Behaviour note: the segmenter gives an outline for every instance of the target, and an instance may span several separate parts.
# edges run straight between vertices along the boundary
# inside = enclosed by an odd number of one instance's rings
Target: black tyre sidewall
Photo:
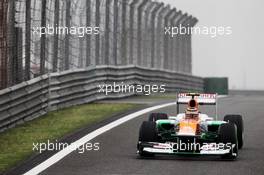
[[[231,143],[237,145],[233,148],[233,152],[237,154],[238,154],[238,145],[237,134],[237,130],[236,126],[232,123],[225,123],[221,125],[220,126],[218,132],[219,137],[218,138],[219,143],[228,144],[226,143]],[[232,155],[232,151],[230,154],[222,156],[224,158],[230,159],[234,160],[236,157]]]
[[[141,126],[140,128],[139,137],[139,141],[144,142],[156,142],[157,140],[156,123],[154,122],[144,121]]]
[[[242,116],[240,115],[227,115],[224,117],[224,121],[235,124],[237,128],[237,135],[238,143],[238,147],[240,150],[243,146],[243,133],[244,129]]]
[[[139,135],[139,142],[155,142],[159,139],[158,138],[156,130],[156,124],[155,122],[145,121],[144,121],[141,126],[140,128]],[[144,153],[143,148],[139,143],[138,147],[139,153],[140,156],[145,157],[150,157],[154,156],[154,154],[145,152]]]

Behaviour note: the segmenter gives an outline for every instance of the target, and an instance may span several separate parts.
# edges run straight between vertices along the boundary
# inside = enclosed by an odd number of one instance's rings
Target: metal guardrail
[[[0,131],[7,128],[15,126],[14,125],[22,122],[28,120],[41,116],[47,112],[48,102],[48,91],[49,87],[48,78],[47,74],[39,77],[26,82],[24,82],[6,89],[0,91]]]
[[[163,84],[165,85],[167,91],[177,91],[192,90],[203,91],[203,80],[202,78],[186,74],[156,69],[148,69],[136,66],[98,66],[93,68],[88,68],[48,74],[35,78],[26,82],[21,83],[17,85],[0,91],[0,131],[10,128],[16,125],[43,115],[50,111],[56,110],[75,105],[87,103],[108,98],[120,98],[135,95],[135,92],[127,93],[111,93],[107,95],[103,93],[98,93],[99,89],[98,85],[103,84],[112,84],[112,82],[137,85],[154,84],[158,85]]]

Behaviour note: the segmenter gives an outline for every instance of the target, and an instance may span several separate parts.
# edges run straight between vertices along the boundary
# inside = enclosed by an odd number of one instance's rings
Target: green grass
[[[37,154],[32,151],[33,143],[40,143],[45,142],[48,140],[54,141],[61,138],[66,135],[84,127],[103,120],[110,116],[120,112],[122,112],[135,107],[139,105],[131,104],[89,104],[77,106],[65,109],[59,111],[51,112],[39,118],[18,126],[14,128],[8,130],[0,134],[0,173],[3,172],[19,163],[28,158],[33,154]]]

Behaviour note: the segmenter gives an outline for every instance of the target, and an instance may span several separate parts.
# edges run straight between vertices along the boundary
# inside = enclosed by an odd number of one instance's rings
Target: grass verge
[[[89,104],[77,106],[57,111],[51,112],[39,118],[25,123],[14,128],[8,130],[0,134],[0,174],[10,168],[16,165],[26,159],[30,157],[33,153],[32,149],[33,147],[33,143],[38,143],[45,142],[48,140],[54,140],[59,139],[68,134],[86,126],[103,120],[117,113],[123,112],[130,109],[137,107],[139,105],[131,104]]]

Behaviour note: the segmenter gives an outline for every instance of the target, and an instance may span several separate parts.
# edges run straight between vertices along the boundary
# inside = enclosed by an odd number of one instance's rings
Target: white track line
[[[128,121],[139,116],[149,112],[155,110],[166,107],[171,106],[176,104],[176,102],[171,102],[173,103],[168,103],[151,107],[144,109],[134,113],[130,114],[112,122],[88,134],[78,140],[74,142],[64,149],[55,154],[46,160],[27,172],[23,175],[33,175],[38,174],[59,161],[69,154],[74,151],[74,148],[79,147],[83,145],[89,141],[111,129]]]

